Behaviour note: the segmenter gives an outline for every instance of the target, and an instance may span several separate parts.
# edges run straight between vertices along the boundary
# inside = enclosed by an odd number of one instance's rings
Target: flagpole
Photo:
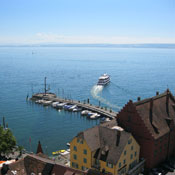
[[[29,144],[30,154],[31,152],[31,137],[29,137]]]

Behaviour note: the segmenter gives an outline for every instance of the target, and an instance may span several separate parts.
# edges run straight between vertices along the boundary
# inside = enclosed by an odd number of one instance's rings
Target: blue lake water
[[[168,87],[174,95],[175,89],[175,49],[153,48],[117,48],[73,47],[0,47],[0,123],[2,123],[2,117],[5,116],[6,121],[16,137],[18,144],[22,145],[28,150],[30,150],[29,139],[31,136],[31,150],[35,153],[38,140],[40,140],[42,144],[44,152],[49,154],[53,151],[66,148],[66,143],[70,141],[78,132],[96,125],[100,121],[94,121],[81,117],[79,113],[72,113],[61,111],[57,111],[50,107],[45,107],[30,102],[26,102],[26,98],[27,94],[32,95],[31,93],[42,92],[44,88],[44,77],[47,77],[47,82],[50,86],[51,91],[62,97],[70,98],[82,101],[89,98],[91,103],[97,105],[101,100],[101,105],[110,107],[114,110],[119,111],[121,107],[131,99],[136,102],[137,97],[146,98],[155,95],[156,91],[164,92]],[[104,73],[108,73],[111,77],[111,83],[102,90],[94,91],[94,86],[97,82],[99,76]]]

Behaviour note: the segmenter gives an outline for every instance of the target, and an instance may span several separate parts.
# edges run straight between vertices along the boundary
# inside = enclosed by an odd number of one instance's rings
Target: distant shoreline
[[[156,44],[0,44],[0,47],[90,47],[107,48],[164,48],[175,49],[175,44],[158,44],[154,43]]]

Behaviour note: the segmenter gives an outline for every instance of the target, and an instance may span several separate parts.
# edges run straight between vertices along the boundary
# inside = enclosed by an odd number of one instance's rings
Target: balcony
[[[96,164],[92,165],[92,169],[93,168],[100,170],[100,164]]]
[[[108,172],[100,172],[99,170],[89,169],[88,172],[88,174],[93,175],[114,175],[112,173]]]
[[[138,174],[144,170],[144,166],[145,160],[144,159],[142,160],[131,169],[127,172],[127,175],[134,175]]]

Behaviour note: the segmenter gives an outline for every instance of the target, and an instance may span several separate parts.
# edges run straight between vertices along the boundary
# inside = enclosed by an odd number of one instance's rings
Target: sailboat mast
[[[45,77],[44,81],[44,85],[45,95],[47,91],[46,88],[46,78],[48,77]]]

